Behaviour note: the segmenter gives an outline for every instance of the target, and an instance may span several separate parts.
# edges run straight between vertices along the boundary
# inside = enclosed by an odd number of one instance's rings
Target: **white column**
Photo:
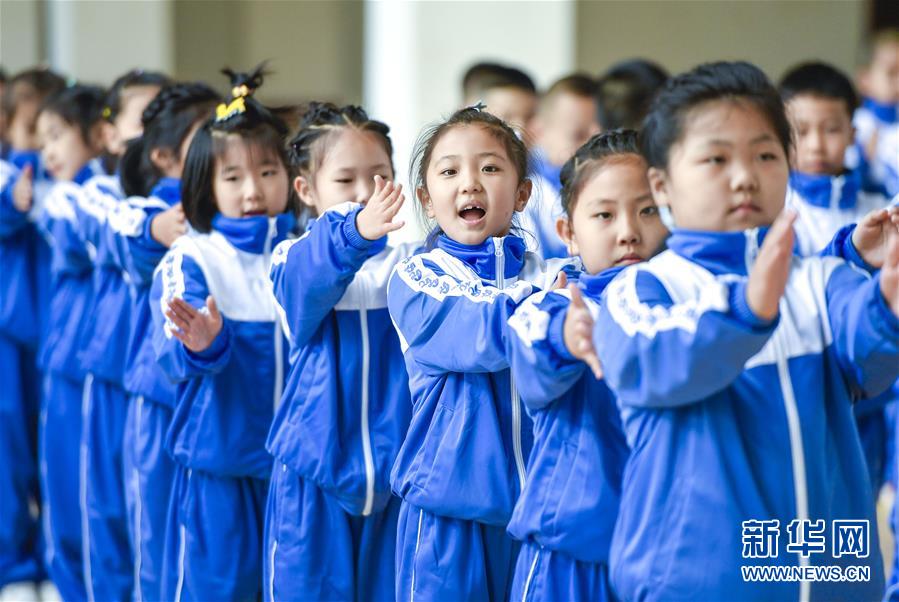
[[[398,179],[408,183],[408,163],[416,137],[424,126],[452,112],[461,102],[461,79],[466,69],[473,63],[484,60],[493,60],[521,68],[532,76],[540,88],[573,71],[575,59],[575,3],[567,0],[462,2],[444,1],[366,0],[363,90],[365,107],[371,115],[386,122],[391,127]],[[406,222],[417,222],[412,214],[414,196],[410,190],[404,210]],[[401,233],[403,238],[412,239],[419,233],[408,228]]]

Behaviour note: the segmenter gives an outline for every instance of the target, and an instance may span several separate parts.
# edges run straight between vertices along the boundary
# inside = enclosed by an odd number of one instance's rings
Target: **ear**
[[[435,217],[435,210],[434,212],[432,201],[427,191],[424,187],[418,187],[416,190],[416,196],[419,202],[425,211],[428,218],[433,220]]]
[[[301,202],[305,205],[314,209],[315,207],[312,188],[309,178],[305,176],[296,176],[293,181],[293,188]]]
[[[575,256],[579,254],[579,252],[573,229],[569,218],[563,215],[557,218],[556,223],[556,231],[559,237],[565,244],[568,252],[570,256]]]
[[[166,173],[172,170],[172,169],[177,163],[175,156],[169,148],[153,148],[150,152],[150,160],[157,169],[162,173]]]
[[[105,123],[98,123],[93,125],[88,132],[88,145],[95,154],[101,153],[105,148],[105,132],[104,127]]]
[[[520,212],[524,210],[531,196],[533,186],[533,182],[529,179],[525,179],[519,186],[516,192],[515,207],[515,211]]]
[[[113,124],[106,121],[104,121],[99,125],[101,138],[104,146],[108,151],[112,152],[111,149],[119,148],[123,146],[118,139],[118,130]]]
[[[654,167],[650,167],[647,174],[653,198],[655,202],[658,206],[670,207],[670,200],[668,192],[668,176],[664,170]]]

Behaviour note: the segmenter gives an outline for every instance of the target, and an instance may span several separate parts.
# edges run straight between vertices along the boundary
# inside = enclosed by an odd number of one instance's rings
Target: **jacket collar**
[[[284,213],[274,217],[264,216],[256,216],[240,218],[229,218],[217,213],[212,222],[213,229],[222,234],[231,245],[242,251],[255,254],[270,253],[273,248],[286,237],[295,224],[295,218],[292,213]]]
[[[889,104],[881,103],[870,98],[864,98],[862,102],[862,107],[871,112],[880,122],[891,124],[899,122],[899,104]]]
[[[707,269],[715,275],[730,274],[747,275],[769,230],[768,226],[737,232],[718,232],[675,229],[667,241],[667,247],[677,254]]]
[[[825,208],[851,209],[855,207],[859,190],[861,185],[861,179],[859,171],[849,171],[837,176],[810,174],[798,172],[790,172],[789,184],[792,189],[800,195],[803,200],[814,206]]]
[[[442,250],[470,266],[482,280],[497,281],[498,266],[502,265],[502,279],[518,277],[523,265],[526,246],[523,240],[518,236],[510,235],[503,237],[489,238],[477,245],[467,245],[454,241],[442,233],[436,240],[436,246]]]

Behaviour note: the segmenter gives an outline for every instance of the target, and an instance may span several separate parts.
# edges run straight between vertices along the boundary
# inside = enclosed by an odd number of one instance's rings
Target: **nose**
[[[639,243],[641,239],[637,222],[636,217],[627,212],[623,212],[618,219],[618,242],[622,245],[635,245]]]
[[[258,201],[262,195],[261,182],[258,176],[254,175],[251,177],[247,177],[244,181],[243,190],[243,194],[246,201]]]
[[[756,170],[753,161],[748,157],[735,158],[731,163],[731,191],[755,191],[758,187],[758,180]]]
[[[461,192],[469,194],[483,191],[480,182],[480,171],[476,168],[464,168],[461,174]]]
[[[819,151],[823,149],[823,140],[824,138],[821,132],[817,129],[811,129],[806,135],[806,143],[810,150]]]
[[[374,179],[358,178],[356,182],[354,193],[356,203],[366,203],[371,197],[374,191]]]

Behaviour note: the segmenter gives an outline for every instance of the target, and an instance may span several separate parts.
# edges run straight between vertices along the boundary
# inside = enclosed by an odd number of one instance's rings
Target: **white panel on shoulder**
[[[387,307],[387,288],[389,280],[395,266],[402,261],[411,256],[421,243],[402,243],[394,247],[387,247],[379,253],[365,261],[340,300],[335,306],[337,311],[368,309],[382,309]]]

